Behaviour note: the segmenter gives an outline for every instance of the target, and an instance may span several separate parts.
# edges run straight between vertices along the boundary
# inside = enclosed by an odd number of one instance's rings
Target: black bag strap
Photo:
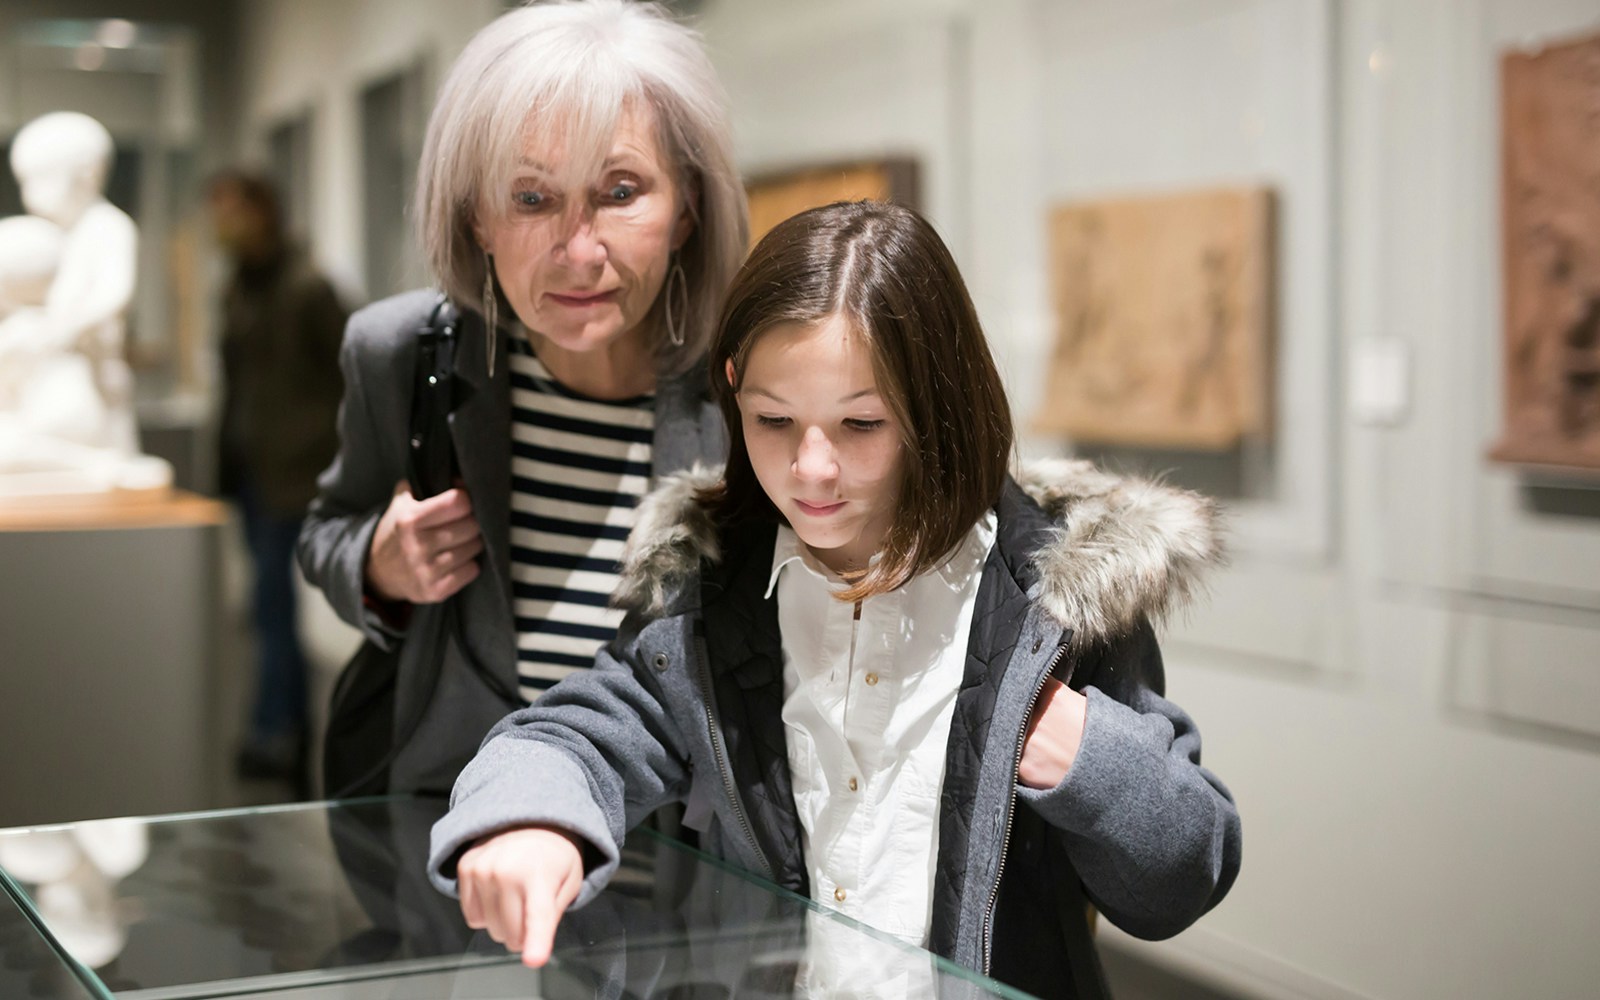
[[[408,476],[414,497],[423,498],[437,495],[452,486],[459,471],[448,420],[458,398],[455,370],[459,313],[442,293],[426,324],[417,331],[418,341],[408,456]],[[507,705],[507,710],[521,706],[520,695],[473,655],[464,640],[457,602],[452,598],[444,603],[445,635],[454,638],[463,659],[485,687]],[[435,661],[435,669],[429,681],[429,696],[419,702],[417,716],[404,730],[396,746],[401,746],[413,736],[437,684],[439,663]],[[442,657],[442,649],[431,658],[436,661]]]
[[[437,495],[452,486],[459,471],[448,420],[458,398],[455,368],[459,313],[442,293],[425,326],[417,331],[418,347],[407,474],[414,496],[420,498]],[[466,663],[492,693],[512,707],[520,706],[520,696],[471,654],[470,649],[462,640],[457,603],[452,599],[445,603],[446,633],[454,637]],[[406,732],[408,739],[415,726]]]
[[[425,324],[416,331],[417,343],[407,458],[407,476],[413,496],[418,499],[432,497],[450,488],[458,471],[448,420],[456,402],[455,367],[457,311],[442,294]]]

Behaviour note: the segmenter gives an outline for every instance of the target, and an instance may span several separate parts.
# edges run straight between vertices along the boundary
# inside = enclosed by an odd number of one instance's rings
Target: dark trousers
[[[265,509],[253,484],[245,482],[239,492],[244,531],[253,566],[253,617],[258,646],[256,694],[251,722],[253,740],[302,734],[307,720],[307,662],[297,634],[294,554],[301,527],[302,517],[278,514]]]

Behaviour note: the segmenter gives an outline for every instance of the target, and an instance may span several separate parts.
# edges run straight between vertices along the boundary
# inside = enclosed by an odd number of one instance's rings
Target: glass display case
[[[563,919],[549,966],[528,970],[487,935],[465,927],[455,900],[436,892],[423,873],[429,830],[445,806],[437,800],[393,797],[0,831],[0,994],[8,998],[100,998],[303,997],[330,1000],[419,998],[712,997],[1017,997],[1021,995],[651,831],[630,835],[621,870],[604,893]]]

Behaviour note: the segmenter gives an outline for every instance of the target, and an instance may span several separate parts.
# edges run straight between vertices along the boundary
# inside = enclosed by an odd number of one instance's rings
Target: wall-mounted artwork
[[[1268,432],[1273,202],[1269,189],[1250,187],[1064,204],[1053,210],[1050,222],[1050,268],[1058,336],[1044,402],[1032,425],[1039,433],[1064,435],[1080,442],[1220,452]]]
[[[915,159],[897,157],[856,163],[822,166],[810,166],[758,176],[747,183],[746,188],[749,203],[751,246],[780,222],[804,210],[842,200],[880,200],[919,208],[919,173]]]
[[[1505,462],[1573,467],[1600,471],[1600,35],[1530,53],[1512,53],[1502,57],[1502,190],[1504,266],[1504,429],[1492,457]]]

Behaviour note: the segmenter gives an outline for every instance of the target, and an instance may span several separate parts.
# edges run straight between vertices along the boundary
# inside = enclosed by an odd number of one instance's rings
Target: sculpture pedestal
[[[204,808],[215,804],[220,790],[213,787],[218,746],[214,668],[220,605],[218,580],[219,528],[226,514],[223,504],[179,490],[148,496],[82,496],[56,500],[10,501],[0,506],[0,705],[0,827]]]

